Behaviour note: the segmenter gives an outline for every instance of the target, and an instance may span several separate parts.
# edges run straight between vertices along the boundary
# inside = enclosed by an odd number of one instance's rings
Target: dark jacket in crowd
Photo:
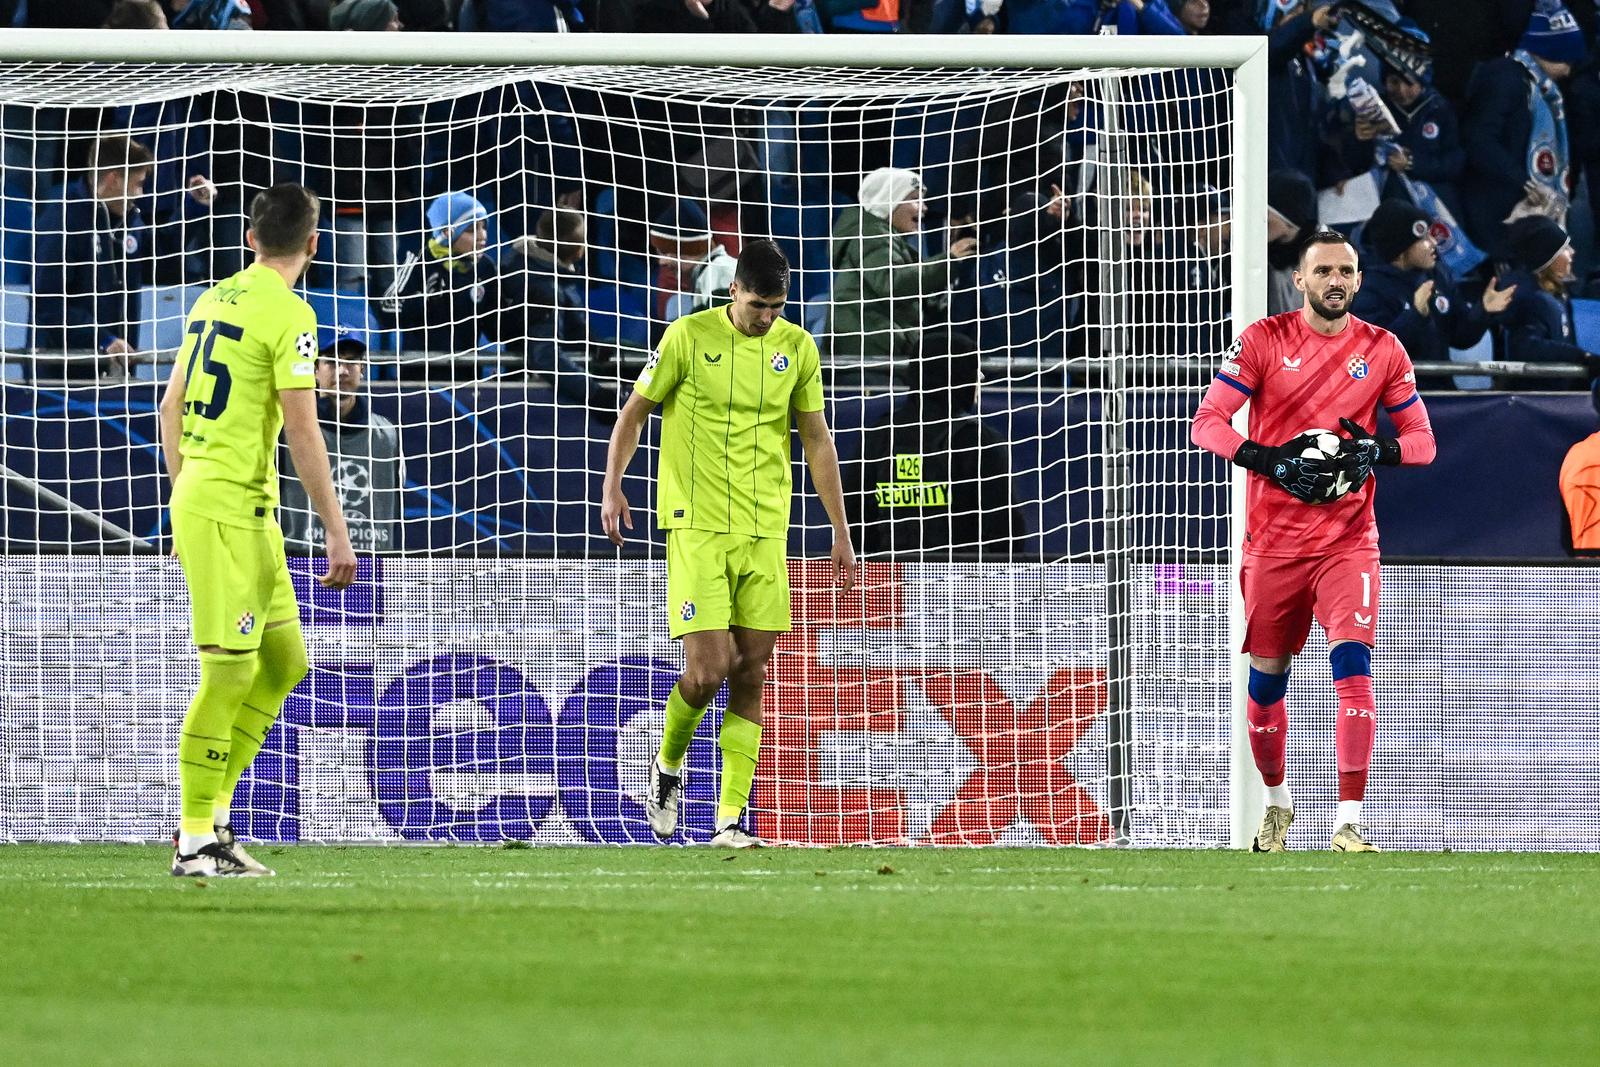
[[[102,352],[117,337],[138,348],[137,290],[144,284],[143,262],[151,234],[136,204],[118,219],[93,194],[85,181],[68,183],[62,197],[45,204],[36,223],[35,265],[33,275],[33,349],[54,354],[68,350]]]
[[[592,350],[591,344],[607,344],[612,339],[592,337],[587,316],[583,276],[574,268],[560,265],[545,249],[534,247],[529,255],[513,257],[500,272],[492,323],[484,329],[508,351],[522,355],[527,367],[551,376],[558,396],[565,402],[585,406],[605,422],[614,421],[618,400],[617,393],[597,380],[589,368],[600,353]]]
[[[1268,159],[1270,172],[1290,168],[1314,179],[1319,176],[1319,162],[1324,153],[1317,135],[1325,102],[1325,92],[1305,54],[1305,48],[1317,32],[1311,15],[1307,12],[1285,21],[1271,30],[1268,41]]]
[[[499,306],[498,269],[492,258],[485,254],[474,259],[448,256],[446,249],[431,238],[425,238],[420,246],[406,253],[397,267],[392,285],[374,307],[379,319],[388,329],[397,326],[404,331],[403,347],[409,350],[459,354],[470,353],[479,347],[481,334],[498,331],[494,313]]]
[[[1186,235],[1178,235],[1174,240],[1173,258],[1169,266],[1169,281],[1164,287],[1169,305],[1161,318],[1163,329],[1160,353],[1204,357],[1219,355],[1228,347],[1232,335],[1231,262],[1228,253],[1213,256]]]
[[[1503,219],[1525,195],[1524,185],[1528,176],[1528,154],[1533,124],[1529,102],[1532,83],[1524,67],[1512,58],[1503,55],[1481,65],[1471,79],[1464,113],[1470,118],[1461,131],[1467,164],[1461,190],[1466,210],[1465,224],[1476,245],[1496,255],[1504,254]]]
[[[1082,259],[1068,248],[1081,246],[1081,227],[1067,227],[1045,210],[1046,200],[1034,193],[1023,193],[1014,202],[1015,213],[1008,220],[1006,245],[979,254],[976,293],[964,288],[952,296],[952,321],[963,326],[975,321],[979,351],[1050,363],[1065,358],[1069,326],[1076,320],[1078,288],[1069,283],[1070,264]]]
[[[1388,330],[1396,335],[1413,361],[1448,361],[1450,348],[1468,348],[1479,342],[1491,323],[1491,318],[1478,303],[1472,303],[1462,294],[1454,276],[1441,261],[1432,271],[1402,270],[1387,262],[1374,262],[1364,268],[1362,284],[1350,308],[1357,317]],[[1430,314],[1425,317],[1418,313],[1413,303],[1415,291],[1431,277],[1435,284]]]
[[[1429,184],[1459,221],[1464,214],[1458,186],[1466,167],[1466,156],[1455,111],[1441,94],[1429,87],[1408,110],[1391,100],[1386,101],[1402,132],[1391,141],[1409,152],[1413,164],[1406,177]],[[1377,162],[1373,141],[1360,141],[1351,130],[1344,134],[1340,147],[1345,175],[1353,176],[1368,172]],[[1395,172],[1386,170],[1386,183],[1380,197],[1410,199]]]
[[[1533,274],[1524,269],[1509,273],[1501,283],[1501,288],[1514,284],[1518,288],[1505,315],[1504,355],[1507,360],[1535,363],[1565,363],[1594,364],[1594,358],[1577,344],[1569,297],[1544,291]],[[1530,390],[1565,390],[1580,387],[1575,381],[1559,379],[1518,379],[1513,384],[1515,388]]]
[[[128,214],[118,219],[95,197],[86,181],[69,182],[61,197],[44,203],[37,220],[33,278],[33,347],[38,353],[101,352],[118,337],[134,348],[140,348],[138,290],[151,283],[151,266],[156,257],[180,253],[184,224],[207,210],[185,195],[179,217],[160,220],[152,227],[137,203],[129,205]],[[69,364],[67,374],[73,377],[95,377],[98,368],[91,362]]]

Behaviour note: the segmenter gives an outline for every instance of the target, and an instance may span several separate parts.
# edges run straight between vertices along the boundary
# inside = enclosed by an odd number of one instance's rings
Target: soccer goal
[[[829,525],[798,456],[789,550],[795,628],[777,645],[753,809],[762,836],[796,844],[1242,845],[1259,811],[1243,722],[1235,564],[1241,479],[1188,444],[1188,420],[1226,344],[1265,311],[1265,38],[902,38],[8,32],[0,42],[5,369],[3,614],[6,646],[0,732],[0,840],[163,839],[177,817],[176,733],[196,680],[181,573],[172,557],[154,410],[195,294],[246,264],[243,236],[250,195],[274,181],[302,181],[323,197],[326,219],[305,289],[332,341],[366,344],[358,402],[330,393],[324,432],[363,563],[356,587],[334,595],[313,585],[318,532],[290,484],[282,508],[313,666],[234,800],[241,834],[276,841],[648,842],[643,777],[681,654],[668,635],[664,543],[652,527],[653,435],[626,482],[638,526],[621,554],[598,533],[607,421],[671,317],[719,298],[737,244],[770,236],[793,265],[786,316],[818,338],[863,586],[843,596],[828,584]],[[719,698],[689,753],[684,840],[712,833]],[[108,134],[149,150],[97,170]]]

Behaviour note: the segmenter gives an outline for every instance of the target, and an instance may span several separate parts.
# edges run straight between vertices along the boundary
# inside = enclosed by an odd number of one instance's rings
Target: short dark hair
[[[102,27],[106,29],[163,29],[168,27],[163,12],[156,0],[116,0]]]
[[[256,194],[250,206],[250,229],[254,233],[257,250],[265,256],[289,256],[300,252],[316,228],[320,209],[320,201],[316,194],[299,184],[281,183]]]
[[[548,246],[556,243],[571,244],[578,235],[584,232],[586,224],[584,213],[574,208],[563,206],[559,206],[539,216],[535,226],[535,236],[542,243]]]
[[[1310,249],[1318,245],[1347,244],[1355,251],[1355,246],[1346,235],[1341,232],[1328,228],[1323,228],[1316,230],[1302,240],[1296,256],[1296,264],[1297,268],[1303,262]],[[1359,262],[1359,251],[1357,255]]]
[[[734,281],[744,290],[759,296],[787,295],[789,287],[789,263],[784,253],[776,243],[769,239],[757,239],[744,244],[738,257]]]
[[[99,138],[94,144],[91,155],[90,168],[96,174],[108,171],[129,172],[152,169],[154,156],[146,146],[124,135],[107,135]]]

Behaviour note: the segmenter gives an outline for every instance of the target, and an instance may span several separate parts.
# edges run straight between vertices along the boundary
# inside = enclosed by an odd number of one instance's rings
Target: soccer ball
[[[303,332],[297,337],[296,344],[297,354],[304,359],[314,359],[318,353],[315,334],[309,332]]]
[[[1332,459],[1337,456],[1343,440],[1338,434],[1326,429],[1314,428],[1302,431],[1295,440],[1302,446],[1299,454],[1304,458],[1323,458]],[[1330,503],[1341,498],[1355,487],[1347,472],[1336,472],[1335,481],[1323,496],[1311,502],[1317,504]]]

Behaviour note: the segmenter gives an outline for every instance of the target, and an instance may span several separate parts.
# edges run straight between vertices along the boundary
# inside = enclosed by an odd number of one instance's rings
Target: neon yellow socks
[[[256,653],[229,654],[201,652],[201,682],[185,716],[179,743],[179,762],[181,797],[181,832],[186,836],[209,837],[213,832],[213,808],[229,766],[231,729],[242,703],[250,691],[258,660]]]
[[[722,754],[722,772],[716,824],[719,829],[737,820],[748,803],[759,753],[762,725],[728,711],[724,715],[718,743]]]
[[[693,709],[680,694],[679,688],[675,685],[668,696],[665,725],[657,758],[662,769],[670,773],[677,773],[681,769],[694,732],[705,714],[706,708]]]
[[[280,714],[285,698],[305,676],[309,668],[305,646],[298,621],[264,630],[259,653],[259,662],[250,690],[244,698],[232,723],[231,739],[224,780],[217,794],[216,807],[219,813],[228,813],[237,782],[258,753],[269,730]],[[219,817],[216,825],[224,825],[224,819]]]

